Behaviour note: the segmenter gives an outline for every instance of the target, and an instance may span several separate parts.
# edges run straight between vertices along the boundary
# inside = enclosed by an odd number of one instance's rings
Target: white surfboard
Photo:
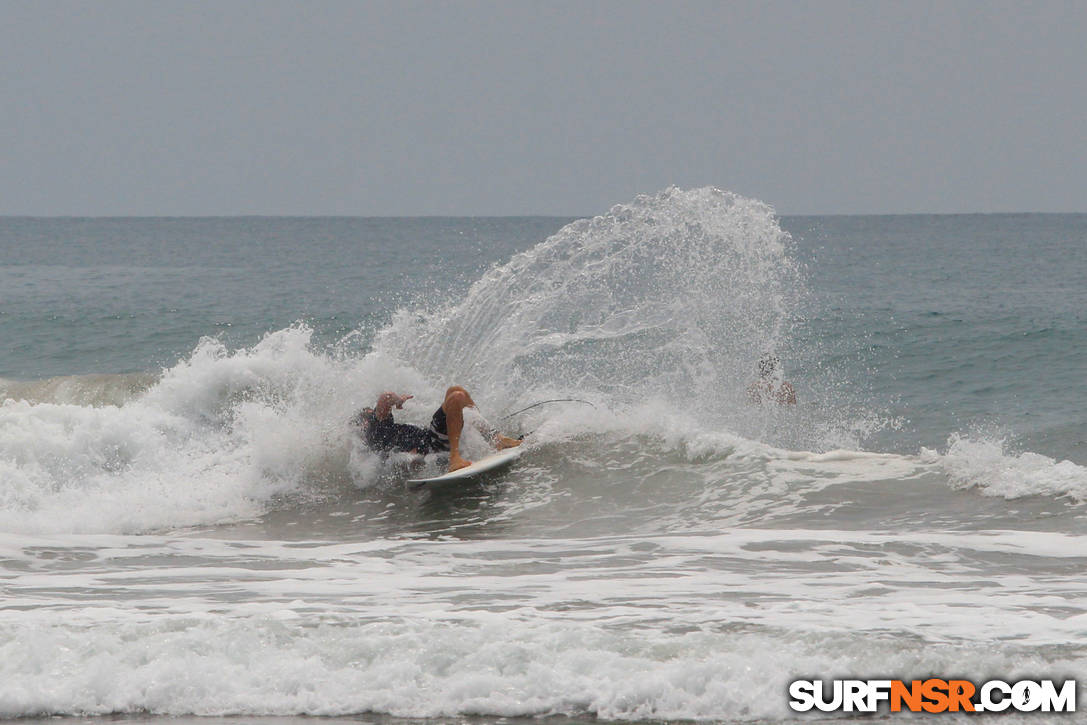
[[[506,449],[472,462],[469,466],[436,477],[410,479],[405,482],[408,488],[413,490],[440,485],[455,481],[469,479],[508,464],[520,457],[523,449],[520,446]]]

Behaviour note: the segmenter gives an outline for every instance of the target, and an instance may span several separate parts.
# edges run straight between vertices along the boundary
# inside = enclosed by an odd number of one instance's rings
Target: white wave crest
[[[298,491],[303,478],[312,482],[346,469],[349,444],[346,421],[361,402],[377,396],[373,384],[360,365],[344,363],[310,349],[310,330],[300,325],[273,333],[255,346],[231,352],[215,339],[203,339],[188,358],[166,372],[146,393],[119,406],[93,406],[8,400],[0,406],[0,530],[32,532],[134,532],[242,519],[260,514],[275,495]]]
[[[997,439],[975,439],[955,434],[949,438],[947,453],[942,455],[930,449],[922,449],[922,460],[939,466],[950,478],[953,484],[960,488],[975,488],[986,495],[1003,497],[1009,499],[1031,496],[1069,497],[1078,502],[1087,501],[1087,469],[1068,460],[1061,461],[1029,451],[1016,454],[1007,451],[1005,441]]]

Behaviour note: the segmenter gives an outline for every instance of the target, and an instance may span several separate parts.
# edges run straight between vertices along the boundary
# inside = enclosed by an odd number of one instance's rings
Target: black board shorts
[[[393,451],[414,452],[424,455],[437,452],[447,452],[449,448],[447,436],[441,435],[445,432],[436,430],[433,420],[430,429],[425,429],[414,425],[394,423],[391,416],[384,420],[378,420],[371,409],[365,409],[352,419],[352,424],[362,429],[363,435],[369,448],[374,451],[385,452]],[[444,411],[441,416],[444,424]]]

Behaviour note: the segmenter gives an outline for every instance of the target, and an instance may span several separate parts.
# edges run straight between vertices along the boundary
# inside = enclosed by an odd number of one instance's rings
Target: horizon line
[[[244,213],[230,214],[0,214],[0,219],[96,219],[100,220],[113,219],[289,219],[507,219],[525,218],[578,219],[600,216],[604,213],[588,214],[521,213],[513,214],[327,214],[317,213],[283,214]],[[990,211],[926,212],[781,212],[774,209],[774,215],[780,218],[795,217],[860,217],[937,216],[1056,216],[1085,215],[1087,211]]]

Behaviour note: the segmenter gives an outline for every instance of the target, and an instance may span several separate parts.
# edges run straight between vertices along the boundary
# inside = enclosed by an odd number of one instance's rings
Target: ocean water
[[[0,718],[121,716],[154,724],[159,716],[334,717],[382,722],[427,718],[770,722],[789,720],[787,682],[808,677],[1083,678],[1087,657],[1087,301],[1087,215],[779,217],[763,202],[712,189],[669,189],[618,205],[592,218],[432,218],[0,219]],[[484,417],[513,433],[529,433],[521,460],[483,481],[441,492],[408,492],[403,457],[381,461],[362,447],[345,422],[384,389],[414,394],[397,419],[423,424],[453,382],[469,387]],[[761,355],[776,352],[800,400],[796,407],[751,403],[746,391]],[[588,401],[546,404],[507,418],[519,408],[555,397]],[[487,451],[482,437],[466,441],[471,456]]]

